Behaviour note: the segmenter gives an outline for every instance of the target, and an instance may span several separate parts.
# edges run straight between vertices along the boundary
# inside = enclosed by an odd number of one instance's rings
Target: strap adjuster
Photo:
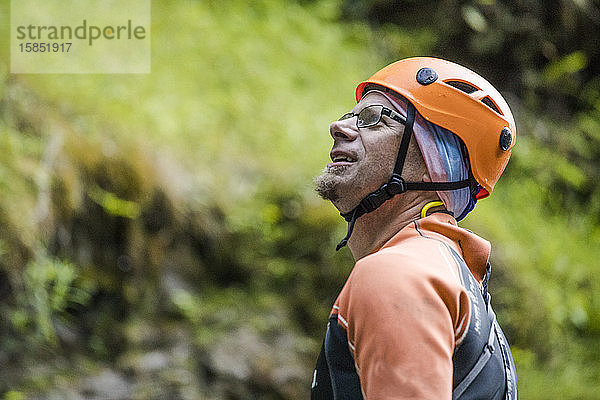
[[[403,178],[396,174],[393,174],[389,181],[381,186],[381,187],[374,192],[366,196],[360,203],[360,205],[365,213],[373,211],[383,204],[387,200],[398,194],[404,193],[407,189],[406,183]]]
[[[376,191],[370,194],[363,199],[360,204],[366,213],[373,211],[383,204],[386,200],[390,198],[389,193],[388,195],[385,184]]]
[[[402,177],[394,173],[387,184],[383,186],[386,192],[392,197],[398,194],[404,193],[407,190],[406,183]]]

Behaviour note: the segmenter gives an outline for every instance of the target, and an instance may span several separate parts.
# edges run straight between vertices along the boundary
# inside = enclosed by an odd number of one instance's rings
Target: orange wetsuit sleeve
[[[391,399],[451,399],[453,369],[452,356],[455,346],[467,329],[470,316],[469,302],[467,293],[461,284],[456,265],[447,250],[441,244],[433,242],[424,249],[415,249],[406,253],[377,253],[358,261],[338,300],[340,322],[347,331],[350,350],[353,354],[366,400]],[[420,255],[417,259],[414,254]]]

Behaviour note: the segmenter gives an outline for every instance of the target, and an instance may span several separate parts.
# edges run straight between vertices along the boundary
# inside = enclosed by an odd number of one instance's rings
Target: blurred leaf
[[[107,213],[111,215],[134,219],[138,217],[140,213],[140,207],[138,203],[122,199],[118,197],[113,193],[104,190],[97,186],[93,186],[88,193],[91,199],[103,208]]]
[[[25,309],[32,308],[33,314],[26,316],[37,332],[49,343],[56,344],[56,335],[52,319],[60,316],[70,304],[85,304],[90,297],[86,292],[75,286],[78,275],[76,268],[70,263],[49,259],[45,257],[41,257],[29,263],[24,272],[24,282],[28,292],[23,293],[22,305]],[[23,329],[26,325],[23,314],[16,312],[12,319],[16,327]]]
[[[588,60],[585,54],[581,51],[576,51],[562,57],[562,58],[552,62],[546,66],[543,73],[545,78],[548,82],[554,83],[561,78],[566,75],[575,73],[581,70],[587,66]]]
[[[484,16],[474,7],[468,5],[464,5],[462,9],[463,17],[466,23],[474,30],[480,32],[487,30],[487,23]]]

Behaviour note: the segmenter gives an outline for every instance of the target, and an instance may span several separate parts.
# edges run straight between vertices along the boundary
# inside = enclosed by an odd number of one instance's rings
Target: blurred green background
[[[600,6],[593,0],[532,1],[528,0],[404,1],[356,0],[152,1],[152,73],[147,75],[17,75],[9,73],[9,1],[0,2],[0,316],[0,399],[306,399],[330,307],[353,264],[348,249],[336,254],[333,247],[346,231],[334,208],[314,195],[311,180],[329,160],[328,123],[352,107],[355,84],[394,60],[419,54],[444,57],[468,66],[488,78],[507,98],[517,119],[518,139],[510,164],[494,191],[462,224],[493,242],[492,301],[514,351],[522,399],[597,399],[600,388],[600,159]]]

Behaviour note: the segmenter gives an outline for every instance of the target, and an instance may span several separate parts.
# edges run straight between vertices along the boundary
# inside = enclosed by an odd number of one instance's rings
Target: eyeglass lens
[[[360,128],[365,127],[369,127],[375,125],[380,121],[381,115],[384,106],[378,105],[372,105],[374,106],[369,106],[360,111],[358,115],[357,126]]]
[[[383,109],[383,105],[371,105],[373,106],[368,106],[363,109],[357,114],[352,113],[352,112],[344,114],[339,120],[343,120],[357,116],[357,127],[360,128],[369,127],[377,124],[380,120]]]

